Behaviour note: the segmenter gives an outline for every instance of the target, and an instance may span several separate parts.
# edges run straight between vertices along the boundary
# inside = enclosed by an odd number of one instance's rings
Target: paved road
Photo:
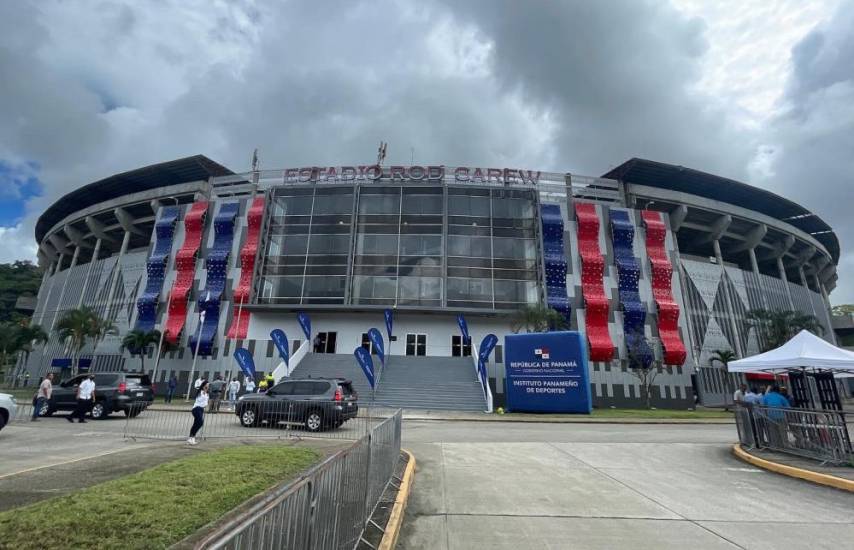
[[[851,548],[854,540],[854,495],[784,477],[748,466],[731,456],[730,447],[735,435],[732,425],[648,425],[532,424],[405,421],[403,445],[415,453],[418,466],[399,549],[525,549],[529,548],[656,549],[830,549]]]

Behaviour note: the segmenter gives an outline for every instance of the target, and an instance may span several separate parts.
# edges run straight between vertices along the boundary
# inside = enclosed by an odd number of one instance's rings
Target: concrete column
[[[823,304],[825,308],[828,319],[828,322],[831,322],[831,307],[826,289],[824,285],[820,280],[817,273],[813,273],[814,282],[818,288],[823,300]],[[829,337],[830,341],[836,345],[838,343],[832,328],[829,334],[823,335],[827,338]]]
[[[52,332],[57,320],[61,308],[68,282],[71,276],[71,273],[67,273],[63,283],[58,301],[56,310],[54,313],[50,328],[47,333]],[[76,267],[80,251],[80,247],[76,245],[68,271]]]
[[[53,268],[50,274],[50,285],[48,288],[48,293],[46,298],[45,303],[39,323],[43,328],[44,326],[45,318],[49,304],[50,299],[55,285],[55,281],[53,278],[59,270],[61,263],[63,255],[59,254],[56,261],[52,264]]]
[[[121,267],[120,263],[127,250],[131,234],[129,231],[125,231],[120,250],[116,260],[116,265],[113,271],[110,284],[110,289],[107,295],[107,301],[105,309],[104,318],[107,319],[111,318],[111,315],[115,299],[115,291],[118,279],[118,274]]]
[[[735,319],[734,312],[734,308],[731,300],[733,299],[726,290],[724,286],[726,314],[729,320],[734,337],[734,352],[740,357],[744,356],[740,341],[738,337],[740,331]],[[712,242],[716,260],[721,269],[721,279],[725,274],[725,268],[720,246],[719,239],[714,239]]]
[[[78,308],[82,307],[85,296],[88,290],[94,267],[98,260],[102,241],[99,237],[96,241],[95,245],[84,282],[84,285],[78,300]]]
[[[762,275],[759,269],[755,252],[755,248],[749,248],[748,253],[751,265],[751,269],[756,276],[760,291],[763,307],[766,310],[770,309],[762,279]]]
[[[807,292],[811,292],[810,288],[808,284],[804,269],[802,264],[798,266],[799,275],[801,282],[802,286],[806,289]],[[810,298],[810,304],[813,315],[817,317],[818,312],[816,311],[812,301]]]
[[[780,278],[783,281],[791,311],[792,310],[795,310],[793,300],[789,286],[785,268],[782,260],[782,256],[777,256],[776,261]]]

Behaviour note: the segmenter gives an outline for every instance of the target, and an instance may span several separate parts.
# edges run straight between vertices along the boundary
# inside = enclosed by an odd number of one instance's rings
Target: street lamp
[[[193,381],[200,343],[200,336],[205,317],[205,312],[203,309],[200,313],[198,330],[196,336],[196,343],[193,360],[191,368],[186,397],[185,396],[185,401],[189,401],[190,391],[193,385]],[[210,296],[210,291],[208,291],[205,301],[209,300]]]

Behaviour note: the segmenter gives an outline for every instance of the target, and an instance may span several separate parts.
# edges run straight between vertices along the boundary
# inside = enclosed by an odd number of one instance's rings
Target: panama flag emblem
[[[536,348],[534,351],[535,355],[541,359],[549,359],[550,357],[548,348]]]

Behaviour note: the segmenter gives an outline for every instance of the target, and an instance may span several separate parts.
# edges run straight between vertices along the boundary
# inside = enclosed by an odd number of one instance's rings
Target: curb
[[[403,421],[432,421],[452,422],[479,422],[486,423],[491,422],[557,424],[615,424],[664,425],[669,424],[674,425],[678,424],[685,425],[730,425],[735,424],[734,420],[724,418],[718,419],[658,419],[626,418],[590,418],[580,417],[576,419],[550,418],[508,418],[504,415],[495,417],[454,418],[440,417],[433,418],[427,417],[408,417],[404,414]]]
[[[414,455],[408,450],[402,449],[402,451],[408,455],[409,459],[401,481],[400,488],[395,499],[389,519],[383,536],[378,546],[378,550],[393,550],[396,545],[404,517],[405,509],[407,505],[412,486],[416,461]]]
[[[854,480],[850,480],[826,474],[811,471],[770,461],[753,455],[743,449],[738,442],[732,446],[733,453],[736,457],[755,466],[786,476],[796,478],[850,492],[854,492]]]

